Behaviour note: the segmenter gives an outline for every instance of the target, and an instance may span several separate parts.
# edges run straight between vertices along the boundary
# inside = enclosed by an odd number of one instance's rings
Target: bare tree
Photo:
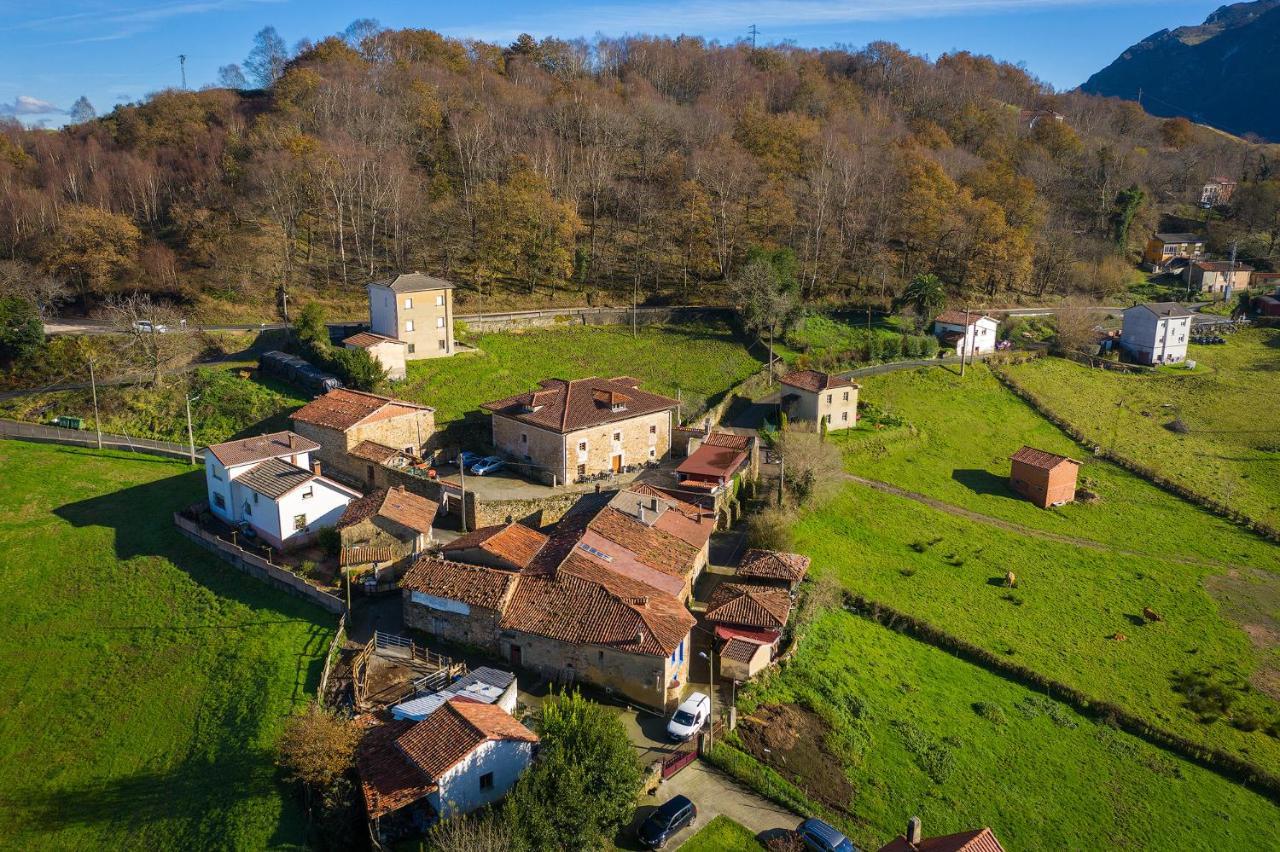
[[[114,296],[107,301],[105,309],[114,329],[127,338],[126,353],[149,372],[153,385],[159,382],[166,367],[176,359],[183,349],[181,335],[174,333],[179,322],[178,313],[169,306],[155,302],[148,293],[125,296]]]
[[[42,320],[46,320],[56,308],[70,300],[71,294],[65,282],[36,268],[28,263],[10,260],[0,262],[0,295],[15,295],[25,298],[33,304]]]
[[[284,41],[273,26],[266,26],[254,36],[254,45],[244,63],[244,68],[260,87],[267,88],[276,82],[282,75],[288,59],[288,51]]]
[[[1098,315],[1081,304],[1070,304],[1057,310],[1055,319],[1056,331],[1053,345],[1055,352],[1061,354],[1096,354],[1099,342]]]

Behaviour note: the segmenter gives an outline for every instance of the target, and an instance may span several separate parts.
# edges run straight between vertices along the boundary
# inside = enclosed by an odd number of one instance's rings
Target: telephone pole
[[[93,359],[87,358],[90,373],[94,415],[97,449],[102,450],[102,435],[100,425],[97,394],[96,391],[96,382]]]
[[[965,326],[962,337],[961,360],[961,370],[960,374],[962,378],[965,373],[965,369],[969,348],[970,322],[970,310],[966,306],[965,315]]]
[[[182,87],[185,91],[187,87],[185,72],[185,64],[186,58],[185,54],[180,54],[178,57],[180,63]]]
[[[186,417],[189,446],[189,456],[190,464],[194,465],[196,461],[191,412],[191,404],[193,397],[189,394],[184,395],[186,412]],[[198,394],[194,399],[199,399]]]
[[[1232,247],[1230,266],[1228,274],[1227,284],[1223,295],[1224,299],[1224,303],[1229,299],[1234,290],[1234,280],[1236,268],[1238,243],[1233,240]]]

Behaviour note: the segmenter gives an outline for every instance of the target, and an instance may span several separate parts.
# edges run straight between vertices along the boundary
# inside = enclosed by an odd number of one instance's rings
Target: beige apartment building
[[[673,412],[678,405],[677,400],[639,390],[638,380],[629,377],[591,378],[576,380],[550,379],[540,382],[540,389],[482,405],[492,416],[492,440],[496,448],[516,461],[523,461],[552,475],[558,485],[603,472],[619,472],[629,467],[663,459],[670,450]]]
[[[411,360],[450,356],[455,350],[453,331],[453,283],[414,271],[385,282],[375,282],[368,285],[371,330],[373,334],[401,341],[407,344],[404,358]]]
[[[812,422],[816,425],[824,421],[828,431],[850,428],[856,425],[859,386],[846,378],[813,370],[797,370],[784,375],[780,380],[783,386],[781,399],[783,408],[793,420]]]

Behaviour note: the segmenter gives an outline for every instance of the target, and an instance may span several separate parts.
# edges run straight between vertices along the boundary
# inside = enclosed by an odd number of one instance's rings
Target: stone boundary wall
[[[457,314],[454,319],[465,324],[470,332],[495,332],[588,325],[628,325],[632,322],[633,310],[629,307],[576,307],[499,313],[469,314]],[[640,307],[634,310],[636,325],[689,324],[714,320],[728,320],[733,318],[736,312],[728,306],[672,306],[668,307]]]
[[[97,438],[94,430],[78,430],[23,422],[5,418],[0,420],[0,437],[96,448]],[[190,448],[186,445],[173,442],[102,433],[102,449],[117,449],[141,452],[172,458],[190,459]],[[196,447],[196,459],[202,459],[205,451],[203,447]]]

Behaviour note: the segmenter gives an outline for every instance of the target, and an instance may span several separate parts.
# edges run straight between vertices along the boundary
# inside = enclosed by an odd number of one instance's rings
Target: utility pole
[[[1238,243],[1233,241],[1231,254],[1230,269],[1228,273],[1227,285],[1224,291],[1224,302],[1229,299],[1234,289],[1234,279],[1236,267]]]
[[[783,506],[784,500],[785,472],[784,459],[780,454],[778,458],[779,470],[779,479],[777,500],[777,504],[780,509]]]
[[[756,49],[758,32],[759,32],[757,27],[754,23],[749,26],[749,33],[751,37],[751,42],[753,51]]]
[[[1142,103],[1143,90],[1140,86],[1137,92],[1137,102],[1140,107]]]
[[[94,418],[97,449],[102,450],[102,435],[100,425],[98,402],[96,390],[96,382],[93,359],[87,358],[90,374],[94,413]]]
[[[466,516],[465,466],[460,449],[459,454],[459,463],[461,498],[460,507],[460,524],[461,532],[465,534],[468,532]]]
[[[182,87],[185,91],[187,87],[185,72],[185,64],[186,58],[185,54],[180,54],[178,57],[180,63]]]
[[[633,281],[633,296],[631,314],[633,338],[638,336],[637,327],[637,319],[636,314],[638,299],[638,288],[639,274],[638,271]]]
[[[961,362],[961,369],[960,376],[964,376],[969,347],[970,321],[970,310],[966,306],[965,315],[965,326],[962,337]]]
[[[184,395],[185,403],[187,429],[189,445],[189,456],[190,464],[194,465],[196,461],[191,412],[191,404],[193,397],[189,394]],[[199,399],[198,394],[195,399]]]

